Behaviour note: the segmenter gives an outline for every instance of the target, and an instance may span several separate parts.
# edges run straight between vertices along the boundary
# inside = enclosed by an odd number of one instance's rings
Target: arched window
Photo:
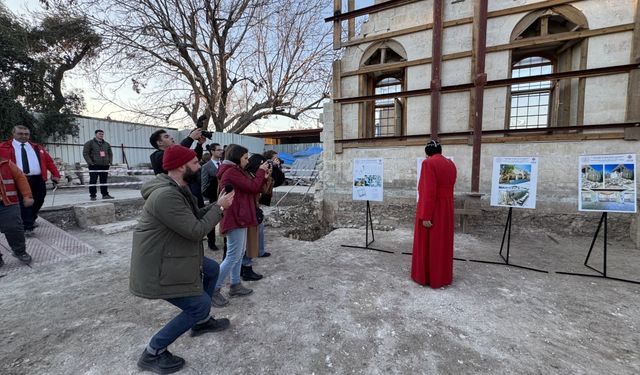
[[[391,136],[396,135],[397,106],[396,103],[399,99],[393,98],[381,99],[375,101],[375,123],[374,136]],[[384,94],[396,93],[401,91],[401,82],[398,78],[390,77],[383,77],[376,82],[375,89],[375,95]]]
[[[513,129],[547,127],[549,124],[549,110],[552,86],[552,81],[542,81],[511,85],[511,111],[509,127]],[[515,63],[512,68],[512,78],[536,76],[553,73],[553,66],[551,61],[543,57],[536,56],[523,59]]]
[[[561,5],[534,11],[523,17],[514,28],[511,35],[511,42],[533,38],[537,41],[511,50],[511,78],[527,77],[582,69],[586,69],[586,42],[579,36],[567,38],[571,33],[588,29],[587,19],[579,10],[569,5]],[[506,127],[514,129],[577,125],[581,123],[583,115],[580,110],[584,105],[584,77],[551,81],[543,80],[522,84],[512,85],[509,89],[507,120]],[[553,34],[562,34],[564,38],[552,38]]]
[[[404,68],[390,69],[389,64],[406,61],[406,52],[399,43],[390,40],[372,45],[366,50],[361,59],[361,67],[372,68],[379,68],[362,75],[361,76],[360,94],[364,96],[399,93],[404,90],[405,73]],[[398,136],[402,134],[403,128],[403,98],[393,97],[366,102],[361,105],[359,136],[364,137]]]

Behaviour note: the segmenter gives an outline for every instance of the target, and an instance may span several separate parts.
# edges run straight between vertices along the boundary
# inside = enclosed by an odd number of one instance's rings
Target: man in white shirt
[[[51,179],[55,183],[59,182],[60,175],[53,160],[43,146],[30,141],[30,131],[27,126],[18,125],[13,128],[12,139],[0,144],[0,156],[10,160],[16,164],[19,168],[27,177],[33,195],[34,203],[32,207],[26,207],[21,203],[21,214],[26,235],[32,234],[35,227],[37,226],[35,222],[39,211],[43,204],[46,194],[46,182],[48,178],[49,171],[52,175]]]

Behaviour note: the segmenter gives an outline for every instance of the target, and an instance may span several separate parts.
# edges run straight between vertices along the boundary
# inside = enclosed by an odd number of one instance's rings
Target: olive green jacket
[[[203,290],[201,273],[204,252],[202,242],[203,237],[214,228],[222,216],[222,208],[213,204],[203,208],[198,208],[197,203],[188,187],[181,187],[165,174],[159,174],[154,179],[147,182],[142,186],[141,192],[145,202],[142,211],[142,215],[133,233],[132,253],[130,272],[130,291],[137,296],[153,299],[165,299],[200,295]]]
[[[85,143],[83,147],[83,156],[85,160],[89,166],[95,165],[102,166],[108,166],[112,164],[113,160],[113,153],[111,147],[109,143],[105,141],[99,142],[95,137]]]

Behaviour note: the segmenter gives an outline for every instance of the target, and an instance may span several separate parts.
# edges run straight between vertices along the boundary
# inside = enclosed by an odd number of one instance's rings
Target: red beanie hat
[[[192,150],[181,145],[170,145],[164,152],[163,159],[163,163],[162,168],[168,171],[171,170],[176,169],[184,165],[188,162],[197,157],[196,153]]]

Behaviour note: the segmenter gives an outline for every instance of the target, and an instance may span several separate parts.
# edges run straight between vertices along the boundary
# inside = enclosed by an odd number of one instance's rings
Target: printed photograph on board
[[[354,159],[353,170],[353,184],[352,199],[356,200],[383,201],[383,159],[379,158],[373,158],[371,159]]]
[[[535,208],[536,203],[537,181],[537,173],[538,157],[495,157],[494,161],[492,179],[492,186],[491,205],[522,208]]]
[[[580,177],[579,198],[579,210],[587,211],[633,213],[637,212],[637,192],[635,175],[636,165],[636,154],[624,154],[622,155],[592,155],[580,157],[579,168]]]

